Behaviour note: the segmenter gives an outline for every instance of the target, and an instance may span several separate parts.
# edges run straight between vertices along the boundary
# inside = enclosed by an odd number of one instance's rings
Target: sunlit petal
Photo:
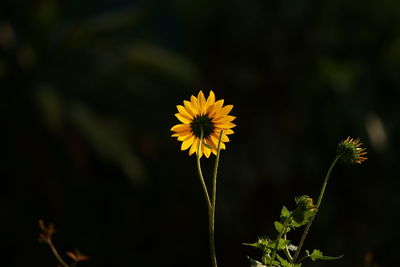
[[[213,106],[215,102],[215,95],[213,91],[210,91],[209,98],[208,96],[207,101],[205,107],[205,112],[206,114],[210,114],[212,110]]]
[[[204,114],[205,110],[205,108],[206,100],[204,95],[202,91],[201,90],[198,94],[198,98],[196,99],[198,99],[199,107],[200,114]]]
[[[189,120],[193,119],[193,115],[189,113],[187,109],[183,106],[181,105],[177,105],[177,108],[180,114],[184,117],[189,119]]]
[[[192,136],[192,137],[182,142],[181,149],[181,150],[185,150],[189,148],[192,145],[194,140],[194,136]]]
[[[191,120],[183,116],[179,113],[176,113],[175,115],[178,119],[179,120],[183,123],[188,124],[190,124]]]
[[[190,126],[187,124],[178,124],[174,126],[171,129],[171,131],[178,132],[187,131],[185,130],[190,130]]]
[[[197,114],[196,113],[193,107],[192,106],[191,102],[190,102],[186,100],[184,102],[184,106],[187,112],[193,117]]]

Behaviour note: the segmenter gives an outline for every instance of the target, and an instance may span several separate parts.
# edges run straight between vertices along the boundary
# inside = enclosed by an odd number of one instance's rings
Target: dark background
[[[237,116],[235,132],[221,156],[218,190],[216,226],[217,253],[220,267],[249,266],[245,255],[257,257],[258,253],[240,243],[255,241],[259,235],[275,236],[273,225],[283,204],[293,209],[295,196],[306,194],[317,197],[325,172],[334,158],[337,143],[348,136],[360,137],[368,149],[368,161],[357,167],[336,166],[322,205],[305,245],[305,249],[319,248],[328,255],[346,255],[338,262],[308,263],[304,266],[395,266],[398,262],[399,165],[398,161],[400,120],[400,2],[396,0],[247,1],[176,0],[172,1],[74,0],[9,1],[0,0],[0,105],[3,159],[1,163],[0,210],[1,266],[56,266],[56,262],[47,246],[37,242],[39,217],[56,224],[57,231],[54,242],[61,251],[79,249],[93,259],[80,266],[209,266],[207,227],[207,212],[196,170],[195,158],[180,150],[180,143],[171,137],[170,128],[178,122],[174,116],[175,106],[202,89],[208,95],[210,88],[228,104],[234,104],[233,115]],[[210,178],[213,159],[203,161],[205,172]],[[290,237],[298,243],[299,231]]]

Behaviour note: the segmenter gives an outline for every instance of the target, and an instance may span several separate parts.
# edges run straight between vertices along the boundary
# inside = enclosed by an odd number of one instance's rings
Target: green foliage
[[[250,263],[250,267],[265,267],[265,265],[260,262],[253,259],[249,257],[246,258],[248,258]]]
[[[272,240],[267,237],[261,237],[254,243],[244,243],[244,245],[250,246],[255,248],[261,251],[262,253],[261,259],[264,264],[268,264],[271,262],[272,258],[270,254],[276,247],[279,251],[284,249],[288,246],[290,241],[280,238],[279,241],[275,240]],[[275,261],[273,261],[273,265],[279,266],[279,262]],[[255,262],[251,263],[252,264]]]
[[[277,250],[282,250],[289,244],[290,240],[288,240],[280,238],[279,240],[274,240],[271,244],[270,246],[271,250],[277,248]],[[278,246],[277,244],[278,241]]]
[[[265,258],[265,262],[263,259],[263,263],[253,259],[249,257],[246,258],[248,258],[250,263],[250,267],[267,267],[268,262],[270,262],[270,257]],[[280,263],[278,261],[274,261],[273,264],[274,266],[278,266]]]
[[[290,217],[290,212],[284,205],[282,208],[280,217],[281,221],[283,221]]]
[[[289,262],[278,255],[277,256],[277,257],[279,261],[281,266],[284,267],[301,267],[302,264],[301,263],[295,264]]]
[[[283,224],[277,221],[274,222],[275,228],[278,232],[282,232],[287,233],[290,231],[290,227],[286,227],[283,231],[284,226]]]
[[[310,220],[314,213],[310,211],[300,209],[296,209],[293,213],[293,221],[292,226],[297,228],[307,224]]]
[[[259,239],[254,243],[243,243],[243,245],[251,246],[259,250],[264,254],[268,254],[277,247],[279,251],[285,248],[289,245],[290,240],[283,239],[281,238],[280,237],[279,242],[277,245],[277,240],[272,240],[267,237],[259,237]]]
[[[297,206],[292,212],[283,205],[280,216],[280,221],[275,221],[274,224],[275,228],[278,233],[277,239],[273,240],[267,237],[259,237],[255,243],[247,243],[243,245],[251,246],[261,251],[261,262],[249,258],[251,267],[271,266],[272,261],[272,266],[279,267],[301,267],[303,260],[310,257],[312,261],[319,260],[332,260],[339,259],[343,256],[337,257],[324,256],[322,252],[315,249],[311,255],[307,250],[305,256],[297,262],[295,262],[290,252],[296,251],[298,247],[290,243],[286,236],[289,231],[306,225],[312,218],[315,214],[317,209],[313,202],[312,198],[306,195],[303,195],[295,199]],[[284,258],[276,252],[284,252],[286,258]]]
[[[306,195],[302,195],[304,196],[297,197],[295,200],[296,204],[297,202],[297,207],[293,212],[292,216],[294,221],[293,226],[298,227],[302,226],[308,223],[311,218],[315,213],[316,211],[316,207],[313,203],[312,198],[311,198]]]
[[[336,257],[328,256],[324,256],[322,252],[320,250],[314,249],[312,253],[310,254],[309,255],[309,251],[306,250],[306,254],[310,257],[312,261],[321,260],[335,260],[340,259],[344,256],[343,255]]]
[[[279,266],[279,262],[275,260],[272,260],[272,258],[269,254],[264,254],[266,255],[263,255],[262,259],[261,257],[262,260],[265,265],[269,265],[271,262],[272,261],[272,264],[275,266]]]
[[[271,240],[267,237],[259,237],[257,241],[254,243],[243,243],[243,245],[251,246],[259,250],[264,254],[269,254],[271,251]]]

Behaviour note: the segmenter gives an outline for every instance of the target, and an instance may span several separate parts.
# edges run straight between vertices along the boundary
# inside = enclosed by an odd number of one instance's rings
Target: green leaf
[[[266,267],[266,265],[264,265],[260,262],[253,259],[247,256],[247,259],[248,257],[250,263],[250,267]]]
[[[276,256],[280,263],[282,267],[293,267],[293,264],[290,263],[281,257],[277,254],[276,255]]]
[[[242,243],[242,245],[254,247],[257,247],[256,243]]]
[[[280,217],[281,221],[285,221],[290,215],[290,211],[284,206],[282,208]]]
[[[344,256],[343,255],[336,257],[328,256],[324,256],[322,252],[320,250],[314,249],[314,251],[309,255],[310,257],[313,261],[320,260],[335,260],[340,259]],[[308,254],[308,251],[307,252]]]
[[[270,255],[268,254],[264,254],[262,258],[261,258],[264,264],[266,265],[270,265],[270,263],[272,259]],[[278,261],[274,260],[273,263],[274,266],[278,266],[280,265]]]
[[[283,224],[277,221],[274,222],[275,228],[279,233],[282,232],[283,228]],[[290,231],[290,227],[287,226],[284,233],[288,233]]]
[[[258,242],[252,243],[243,243],[243,245],[250,246],[258,249],[262,251],[262,253],[270,253],[271,251],[270,247],[271,245],[271,240],[267,237],[263,236],[265,237],[259,237],[257,241]]]
[[[293,226],[296,227],[300,227],[306,224],[310,221],[311,217],[316,213],[314,213],[310,211],[297,208],[294,212],[293,210]]]
[[[301,267],[302,263],[294,264],[289,262],[281,257],[277,254],[276,255],[276,256],[280,262],[280,265],[283,267]]]
[[[278,245],[277,250],[283,250],[286,246],[287,245],[289,244],[290,240],[282,239],[282,237],[279,241]],[[270,247],[268,248],[275,249],[277,240],[275,240],[267,246]]]

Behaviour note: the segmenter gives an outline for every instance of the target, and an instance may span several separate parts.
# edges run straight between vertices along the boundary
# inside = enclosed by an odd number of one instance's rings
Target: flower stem
[[[333,168],[341,156],[339,154],[332,163],[325,177],[319,196],[317,201],[315,214],[312,216],[310,220],[306,226],[302,236],[301,237],[300,242],[297,249],[292,262],[296,262],[297,259],[300,253],[302,247],[304,243],[306,237],[312,224],[315,217],[318,211],[323,197],[325,192],[326,187],[328,183],[329,178]]]
[[[286,218],[286,219],[283,226],[281,231],[279,233],[276,242],[275,248],[272,253],[270,264],[269,266],[272,267],[273,263],[274,260],[279,246],[279,242],[282,237],[282,236],[285,232],[289,222],[291,220],[292,216],[290,213],[290,216]]]
[[[203,141],[203,129],[201,129],[201,135],[197,150],[196,157],[197,155],[197,167],[200,180],[207,203],[207,207],[209,211],[212,209],[210,198],[208,193],[207,186],[206,186],[202,172],[200,161],[200,155],[199,157],[200,152],[200,148]]]
[[[223,131],[224,130],[221,130],[218,143],[217,150],[217,154],[214,168],[212,186],[212,199],[211,208],[209,211],[209,237],[210,249],[212,265],[213,267],[217,267],[217,262],[215,249],[214,232],[215,213],[216,205],[216,197],[217,177],[220,154],[220,148]]]

